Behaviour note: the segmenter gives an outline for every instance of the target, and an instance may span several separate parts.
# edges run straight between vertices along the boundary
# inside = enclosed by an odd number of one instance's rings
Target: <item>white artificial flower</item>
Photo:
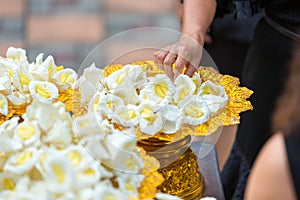
[[[210,110],[213,114],[217,113],[218,111],[226,106],[228,99],[224,87],[217,85],[210,81],[205,81],[201,86],[199,90],[199,95],[200,95],[202,100],[207,104]]]
[[[57,148],[52,145],[48,146],[44,145],[45,146],[42,146],[40,150],[40,154],[38,160],[35,165],[36,169],[40,172],[42,176],[45,176],[46,171],[45,166],[47,162],[48,159],[52,157],[52,156],[57,154],[61,154],[61,153]]]
[[[20,119],[20,117],[12,117],[12,118],[6,121],[2,124],[0,126],[0,131],[1,129],[0,135],[4,135],[4,134],[8,136],[8,137],[12,137],[14,133],[14,131],[18,124]]]
[[[174,82],[174,83],[176,87],[176,92],[174,98],[175,102],[179,102],[185,99],[190,97],[194,94],[196,87],[193,81],[190,77],[186,75],[180,74],[176,79]]]
[[[138,197],[139,196],[138,189],[141,185],[142,182],[144,178],[144,175],[142,174],[137,174],[123,173],[119,173],[117,177],[117,182],[120,189],[129,195],[132,196]]]
[[[119,107],[124,106],[124,104],[123,99],[119,97],[112,94],[108,94],[106,95],[104,94],[100,96],[100,101],[98,105],[98,110],[102,111],[102,112],[107,118],[112,119],[115,114],[115,112]]]
[[[125,130],[123,131],[114,131],[114,133],[107,136],[107,138],[105,142],[107,148],[110,155],[110,159],[113,160],[115,160],[118,155],[123,153],[126,154],[134,151],[135,148],[137,143],[136,137],[131,132],[130,134],[130,130],[126,131]],[[128,134],[125,133],[127,132]]]
[[[106,200],[104,199],[114,200],[127,199],[127,197],[122,194],[122,192],[116,188],[107,186],[109,187],[97,187],[94,193],[94,200],[99,200],[101,199]]]
[[[34,78],[30,73],[26,67],[27,66],[21,66],[19,70],[18,76],[16,78],[18,81],[18,87],[20,91],[25,92],[29,91],[29,85],[31,81],[34,81]]]
[[[71,163],[70,162],[66,157],[66,156],[60,153],[54,155],[45,162],[45,181],[47,182],[47,186],[51,192],[58,194],[62,194],[68,192],[72,188],[74,181],[74,170]]]
[[[95,163],[90,164],[76,173],[76,180],[77,188],[80,189],[84,187],[90,187],[94,185],[99,182],[102,177],[101,178],[101,173],[100,169],[101,167],[99,163],[97,162],[93,162]]]
[[[48,131],[43,139],[43,142],[48,143],[50,143],[57,146],[58,147],[65,147],[71,144],[72,138],[72,130],[69,126],[69,122],[67,121],[56,120],[53,124],[53,127]]]
[[[141,131],[147,134],[153,135],[160,131],[162,129],[164,122],[161,115],[160,108],[156,103],[149,101],[148,101],[144,103],[140,105],[139,104],[138,111],[137,109],[139,116],[139,126]]]
[[[109,159],[110,155],[104,143],[103,145],[103,136],[100,131],[98,134],[91,135],[85,136],[80,138],[80,142],[86,149],[92,157],[98,160]]]
[[[53,75],[53,79],[54,79],[56,84],[60,90],[66,90],[71,87],[72,89],[74,86],[78,76],[76,72],[72,69],[68,68],[69,69],[64,69],[59,71]]]
[[[44,53],[39,53],[35,60],[36,60],[36,65],[38,65],[38,66],[42,64],[43,63],[43,59]]]
[[[56,69],[57,67],[55,63],[54,58],[50,55],[40,64],[38,64],[31,68],[29,68],[30,73],[32,74],[35,79],[35,80],[42,81],[47,81],[51,80],[53,75],[56,73]],[[40,61],[42,59],[42,55],[40,59],[39,57]]]
[[[14,105],[22,105],[30,102],[31,99],[30,94],[25,94],[18,91],[16,91],[12,93],[8,95],[7,94],[7,99]]]
[[[1,195],[1,192],[6,191],[14,191],[16,188],[17,183],[20,178],[20,177],[15,174],[7,172],[0,172],[0,191],[1,191],[0,193]]]
[[[123,126],[134,126],[138,124],[138,119],[137,106],[129,104],[128,105],[119,107],[115,112],[114,119],[115,120],[120,124]]]
[[[63,151],[63,153],[70,162],[72,165],[75,171],[82,171],[82,170],[87,168],[94,160],[88,152],[87,149],[79,145],[75,146],[76,145],[70,145],[68,148]]]
[[[137,104],[139,101],[139,99],[134,83],[135,76],[139,76],[139,73],[134,71],[133,69],[130,70],[131,66],[127,65],[124,67],[116,71],[111,74],[106,78],[106,82],[111,94],[113,94],[123,99],[123,100],[126,104],[130,103],[131,104]],[[132,71],[132,74],[128,73]]]
[[[45,181],[43,180],[39,181],[31,181],[30,188],[30,190],[26,192],[30,192],[30,193],[35,195],[35,197],[39,200],[45,200],[54,199],[54,194],[50,192],[49,191],[49,190]]]
[[[96,68],[95,64],[94,62],[91,66],[85,69],[83,74],[78,80],[76,84],[79,88],[79,90],[81,94],[81,100],[85,103],[89,102],[89,100],[93,97],[97,90],[98,86],[101,83],[99,82],[104,80],[104,74],[103,70]]]
[[[190,99],[185,102],[181,102],[183,103],[183,106],[181,106],[181,109],[184,116],[183,122],[192,125],[197,125],[202,124],[208,121],[211,113],[209,108],[206,104],[206,103],[202,101],[199,97],[195,96],[192,96]]]
[[[8,113],[8,102],[5,96],[1,94],[0,95],[0,114],[2,114],[6,116]]]
[[[156,199],[159,200],[180,200],[182,199],[178,197],[170,194],[162,193],[157,193],[156,195]]]
[[[103,163],[108,166],[114,169],[114,171],[121,171],[131,173],[139,173],[144,166],[144,162],[143,161],[138,154],[134,152],[122,151],[117,151],[117,153],[114,160],[103,160]]]
[[[157,104],[168,104],[172,99],[175,93],[175,88],[169,77],[165,74],[159,74],[154,77],[150,77],[149,80],[149,81],[143,90],[145,90],[146,96],[151,100]]]
[[[180,129],[182,123],[183,117],[182,111],[178,109],[179,108],[173,105],[165,105],[160,108],[161,112],[164,123],[162,129],[160,130],[164,133],[170,134],[174,133]]]
[[[17,126],[14,132],[14,136],[13,139],[21,143],[25,146],[31,145],[32,146],[36,146],[40,145],[41,142],[40,141],[41,132],[38,125],[37,121],[27,121],[25,120]]]
[[[20,175],[25,173],[29,171],[33,168],[37,161],[39,157],[40,153],[37,149],[33,147],[28,147],[30,148],[25,149],[22,151],[15,154],[11,155],[4,166],[4,171],[11,172]]]
[[[94,190],[90,188],[86,188],[79,190],[77,193],[77,198],[81,200],[93,200],[94,192]]]
[[[12,60],[16,62],[28,62],[27,60],[26,51],[23,49],[19,48],[9,47],[6,53],[6,56],[7,58]]]
[[[110,93],[115,95],[123,99],[124,103],[127,104],[131,104],[135,105],[139,103],[139,95],[138,95],[136,90],[134,86],[135,85],[129,85],[121,89],[110,90]]]
[[[0,152],[5,153],[9,153],[14,152],[23,148],[23,146],[21,142],[15,140],[11,137],[8,136],[8,135],[1,133],[0,134]],[[0,130],[2,133],[1,129]]]
[[[201,85],[202,81],[199,73],[197,72],[195,73],[194,74],[192,78],[191,78],[193,82],[196,87],[194,94],[196,94],[194,95],[198,94],[198,91]]]
[[[130,80],[127,68],[125,67],[124,67],[120,69],[116,71],[115,71],[107,77],[106,76],[106,81],[107,85],[110,90],[117,90],[126,89],[126,87],[133,86],[133,82]]]
[[[77,199],[77,195],[73,192],[72,191],[68,191],[62,194],[62,195],[55,199],[58,200],[72,200]]]
[[[93,97],[89,100],[88,105],[88,112],[99,112],[98,107],[98,106],[100,102],[100,97],[104,95],[105,93],[105,91],[103,95],[103,92],[99,92],[99,91],[95,93]]]
[[[146,70],[144,70],[141,66],[137,65],[125,65],[124,68],[128,68],[128,73],[129,77],[133,83],[135,88],[141,89],[142,88],[147,84],[148,80],[146,74]]]
[[[12,89],[10,77],[7,75],[2,74],[0,78],[0,93],[6,95],[8,95],[12,93]],[[1,69],[0,72],[1,74]]]
[[[31,120],[37,120],[39,125],[43,132],[48,132],[53,126],[57,119],[59,115],[58,108],[54,106],[54,105],[47,102],[42,102],[37,99],[33,99],[32,103],[26,108],[27,117]]]
[[[84,115],[77,117],[74,120],[73,127],[74,133],[75,133],[80,137],[82,137],[88,135],[95,135],[99,133],[100,129],[99,124],[101,124],[103,118],[96,113],[91,111]]]
[[[53,83],[41,81],[31,81],[29,84],[29,90],[32,97],[35,98],[39,99],[41,101],[45,101],[52,102],[52,100],[57,99],[59,94],[58,91],[58,89]]]
[[[18,74],[18,68],[19,68],[18,64],[8,59],[1,59],[1,56],[0,58],[0,68],[1,76],[8,76],[11,80],[12,82],[17,80],[12,79]]]

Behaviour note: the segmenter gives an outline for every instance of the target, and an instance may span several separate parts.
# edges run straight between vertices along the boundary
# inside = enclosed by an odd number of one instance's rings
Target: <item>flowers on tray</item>
[[[0,87],[0,101],[1,115],[7,117],[0,126],[0,199],[99,199],[138,199],[149,186],[154,193],[142,195],[146,197],[155,197],[156,185],[161,183],[162,177],[156,171],[160,164],[153,158],[148,156],[140,149],[136,147],[137,141],[134,128],[118,129],[109,121],[91,110],[85,114],[73,119],[70,113],[66,111],[66,105],[60,101],[59,95],[72,88],[81,82],[84,76],[78,82],[76,73],[71,69],[64,69],[56,66],[51,55],[43,62],[41,53],[37,58],[35,63],[28,63],[25,51],[21,49],[9,48],[6,58],[0,58],[0,67],[1,73],[0,78],[3,82]],[[176,198],[171,195],[158,193],[157,199]],[[158,182],[153,184],[142,183],[145,180],[149,180],[155,178]],[[129,105],[127,110],[120,110],[120,116],[131,112]],[[94,87],[93,79],[88,79],[88,87]],[[101,73],[97,74],[92,70],[90,76],[101,77]],[[16,112],[12,110],[21,108],[18,106],[23,106],[24,112]],[[150,166],[144,166],[145,161]],[[89,76],[88,70],[85,75]],[[9,112],[14,114],[8,116]],[[151,176],[147,177],[150,172]]]
[[[48,102],[44,102],[34,99],[32,103],[27,107],[27,112],[21,118],[15,117],[7,121],[0,126],[0,199],[45,199],[75,199],[80,196],[83,199],[104,199],[108,198],[121,199],[138,199],[139,195],[138,190],[145,176],[140,173],[144,166],[143,160],[140,156],[136,144],[136,138],[125,134],[115,128],[105,120],[101,121],[99,126],[89,126],[96,121],[90,121],[90,113],[76,119],[74,125],[80,128],[73,128],[73,120],[68,112],[65,111],[63,103],[59,102],[53,104]],[[126,130],[126,134],[134,134],[134,129]],[[90,153],[89,150],[95,150]]]
[[[149,137],[156,136],[166,138],[171,141],[174,135],[182,126],[195,127],[194,135],[208,134],[210,126],[216,127],[224,125],[235,124],[239,122],[239,113],[252,108],[250,102],[245,100],[251,95],[251,91],[238,87],[239,81],[232,77],[219,75],[216,71],[205,70],[199,71],[191,78],[185,75],[179,75],[174,83],[163,73],[153,70],[154,64],[148,61],[127,65],[109,66],[103,69],[99,69],[93,64],[85,70],[80,79],[74,70],[55,65],[52,55],[43,60],[43,54],[39,54],[33,63],[28,62],[25,50],[10,47],[7,52],[7,58],[0,58],[0,199],[56,199],[60,200],[71,199],[127,199],[131,200],[140,199],[180,199],[168,194],[158,193],[157,188],[163,181],[162,175],[158,173],[159,163],[155,158],[150,156],[141,148],[136,146],[141,132]],[[191,132],[184,132],[183,136]],[[218,81],[213,79],[217,76]]]
[[[191,78],[185,75],[179,75],[173,84],[166,74],[158,74],[154,76],[147,76],[147,71],[138,65],[126,65],[122,68],[115,71],[106,77],[104,77],[104,72],[93,65],[84,71],[83,78],[80,77],[78,86],[82,94],[88,91],[94,91],[94,94],[88,93],[89,100],[84,95],[81,100],[88,103],[92,110],[107,119],[126,127],[133,126],[138,126],[143,133],[151,135],[161,132],[168,134],[174,134],[184,124],[193,125],[193,126],[205,123],[209,120],[211,116],[215,115],[226,106],[228,99],[224,88],[208,80],[202,83],[198,72]],[[93,74],[100,74],[97,77]]]

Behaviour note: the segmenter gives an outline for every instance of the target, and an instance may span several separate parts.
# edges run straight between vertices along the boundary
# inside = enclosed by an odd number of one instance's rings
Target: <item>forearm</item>
[[[211,24],[215,14],[217,5],[216,0],[186,0],[184,1],[183,10],[183,14],[182,33],[190,37],[198,42],[199,44],[204,45],[204,41],[205,35],[210,25]]]

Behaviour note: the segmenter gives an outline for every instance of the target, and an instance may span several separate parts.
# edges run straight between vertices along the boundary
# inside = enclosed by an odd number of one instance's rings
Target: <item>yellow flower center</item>
[[[117,75],[115,82],[116,80],[117,85],[120,85],[124,83],[125,79],[126,73],[124,73],[120,74],[118,77]]]
[[[194,105],[188,105],[185,109],[185,114],[194,118],[199,118],[203,116],[205,114],[199,109],[200,108]]]
[[[200,82],[196,79],[194,79],[193,82],[196,87],[200,86]]]
[[[70,161],[71,161],[72,165],[77,166],[81,163],[82,159],[82,157],[80,153],[81,152],[75,151],[71,151],[67,156]]]
[[[112,110],[116,108],[117,104],[115,101],[109,101],[106,103],[110,110]]]
[[[98,96],[100,95],[96,96],[96,98],[95,98],[93,107],[94,111],[96,111],[98,107],[99,101],[100,103],[100,97]]]
[[[155,84],[154,88],[155,94],[161,98],[165,98],[167,94],[168,90],[169,89],[167,84],[162,82],[162,83]]]
[[[128,191],[133,193],[134,191],[135,193],[135,188],[132,186],[133,185],[128,182],[126,182],[125,185],[125,189]]]
[[[82,129],[89,125],[90,125],[90,121],[86,119],[82,120],[79,122],[79,127]]]
[[[64,69],[64,67],[65,66],[61,65],[56,67],[56,71],[60,71]]]
[[[51,93],[47,90],[45,86],[38,84],[36,86],[36,94],[37,94],[44,98],[49,98],[51,97]]]
[[[22,165],[28,162],[32,157],[32,152],[27,152],[29,151],[25,152],[24,152],[20,154],[20,155],[16,157],[16,165]]]
[[[34,126],[30,125],[22,125],[22,126],[18,128],[16,134],[23,140],[27,140],[31,138],[31,137],[35,135],[36,131],[36,128]]]
[[[9,178],[6,178],[2,180],[3,184],[2,182],[3,186],[3,189],[6,190],[14,190],[16,185],[16,184],[13,179]]]
[[[21,72],[19,77],[20,79],[20,83],[24,85],[29,85],[30,81],[30,78],[23,72]]]
[[[124,161],[124,164],[129,168],[127,169],[133,170],[137,163],[136,164],[135,160],[131,159],[128,159]]]
[[[3,109],[6,104],[6,101],[2,99],[0,99],[0,109]]]
[[[118,200],[116,196],[112,194],[106,194],[103,198],[103,200]]]
[[[135,118],[136,116],[136,112],[134,110],[130,109],[128,110],[126,110],[119,112],[119,116],[124,119],[128,121],[129,120],[131,120]]]
[[[84,176],[85,175],[90,176],[94,176],[95,175],[95,171],[93,169],[89,168],[83,171]]]
[[[157,117],[157,116],[150,107],[146,106],[148,107],[143,108],[140,113],[140,116],[146,120],[151,123],[155,121]]]
[[[213,87],[211,87],[206,85],[206,86],[203,87],[204,94],[207,95],[211,95],[209,94],[213,95],[216,95],[217,97],[218,93]]]
[[[45,162],[47,157],[46,154],[41,154],[39,160],[42,170],[45,171]]]
[[[65,180],[65,173],[62,167],[55,164],[53,164],[52,167],[52,169],[56,177],[58,182],[61,183],[63,183]]]
[[[48,76],[49,80],[51,78],[54,72],[54,67],[52,63],[50,62],[48,70],[48,74],[49,72]]]
[[[12,56],[13,61],[18,62],[20,61],[19,57],[14,56],[13,58]]]
[[[11,68],[7,68],[8,74],[8,75],[11,79],[13,76],[13,70]]]
[[[179,101],[185,98],[190,92],[190,90],[186,88],[183,88],[182,90],[181,88],[178,98]]]
[[[70,74],[66,73],[61,73],[59,77],[59,81],[63,84],[68,83],[74,83],[74,79],[73,78]]]

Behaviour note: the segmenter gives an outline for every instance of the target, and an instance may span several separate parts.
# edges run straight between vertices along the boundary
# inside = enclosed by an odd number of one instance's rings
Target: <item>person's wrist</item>
[[[205,34],[195,33],[184,32],[182,33],[184,37],[186,37],[195,41],[202,46],[204,45],[205,39]]]

